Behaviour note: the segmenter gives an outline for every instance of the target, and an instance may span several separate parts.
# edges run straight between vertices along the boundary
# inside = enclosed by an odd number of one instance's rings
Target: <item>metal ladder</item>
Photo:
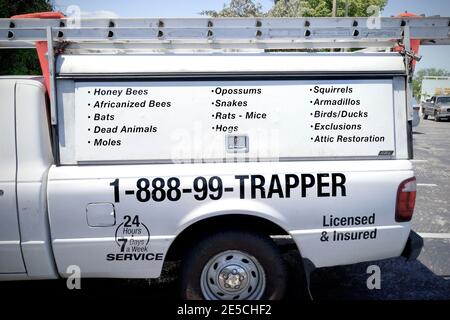
[[[68,50],[106,50],[119,48],[123,50],[145,50],[152,49],[165,50],[188,49],[304,49],[337,48],[389,48],[402,44],[406,45],[410,38],[420,40],[421,45],[435,45],[450,44],[450,17],[408,17],[384,18],[371,17],[367,18],[180,18],[159,19],[155,18],[88,18],[74,19],[70,18],[56,19],[0,19],[0,48],[33,48],[36,41],[48,41],[56,48]]]
[[[55,56],[62,53],[97,54],[105,52],[121,53],[150,51],[167,52],[180,50],[276,50],[285,49],[292,50],[334,48],[366,48],[366,51],[376,51],[380,48],[399,48],[404,57],[410,81],[412,72],[411,62],[418,58],[410,46],[410,39],[419,40],[421,45],[450,45],[450,17],[401,17],[389,18],[371,17],[367,18],[179,18],[160,19],[156,18],[86,18],[38,19],[34,18],[0,19],[0,49],[9,48],[34,48],[37,43],[44,43],[45,52],[39,55],[50,100],[50,116],[54,134],[57,123],[55,81]]]

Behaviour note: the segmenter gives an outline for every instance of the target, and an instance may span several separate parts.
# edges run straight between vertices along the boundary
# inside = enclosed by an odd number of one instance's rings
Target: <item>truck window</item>
[[[450,96],[446,97],[438,97],[436,101],[437,104],[449,104],[450,102]]]

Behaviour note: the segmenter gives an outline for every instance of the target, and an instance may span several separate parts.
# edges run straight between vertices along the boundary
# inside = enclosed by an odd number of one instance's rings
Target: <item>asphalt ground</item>
[[[288,263],[291,279],[287,299],[292,300],[404,300],[425,300],[450,299],[450,125],[450,121],[438,122],[422,119],[418,127],[414,127],[414,164],[418,186],[416,204],[412,228],[424,238],[424,248],[416,261],[407,261],[403,257],[353,265],[318,269],[311,274],[310,291],[306,290],[304,278],[302,274],[298,255],[292,251],[288,251],[283,255]],[[153,301],[162,300],[178,300],[177,264],[170,264],[160,279],[152,280],[96,279],[81,279],[81,290],[68,290],[65,280],[16,282],[0,282],[0,292],[23,299],[42,296],[63,298],[80,297],[92,300],[103,298]],[[378,265],[380,272],[380,288],[371,290],[367,288],[368,266]]]

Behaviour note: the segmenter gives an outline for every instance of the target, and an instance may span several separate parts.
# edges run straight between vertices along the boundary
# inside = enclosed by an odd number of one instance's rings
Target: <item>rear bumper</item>
[[[419,255],[423,247],[424,242],[423,241],[422,237],[415,232],[411,230],[406,244],[404,249],[401,255],[409,260],[416,260]]]

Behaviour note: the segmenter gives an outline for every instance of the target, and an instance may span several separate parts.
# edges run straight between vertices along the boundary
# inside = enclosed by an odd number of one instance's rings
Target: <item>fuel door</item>
[[[87,222],[90,227],[108,227],[116,225],[116,218],[114,205],[111,203],[91,203],[87,205],[86,210]]]

